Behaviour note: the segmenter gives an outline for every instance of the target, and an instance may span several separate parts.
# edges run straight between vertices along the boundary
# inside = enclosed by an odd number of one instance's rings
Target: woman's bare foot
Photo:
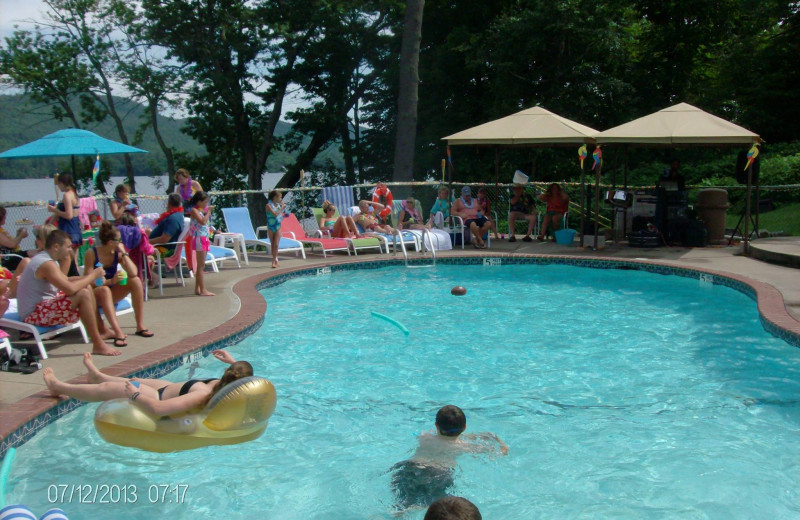
[[[272,264],[272,268],[278,268],[279,266],[278,262],[276,261],[275,260]]]
[[[107,356],[118,356],[122,354],[122,352],[118,350],[112,348],[104,344],[103,343],[102,347],[95,346],[92,351],[92,354]]]
[[[83,357],[83,363],[87,371],[87,377],[90,383],[99,383],[104,381],[103,375],[96,367],[93,362],[92,353],[86,352]]]
[[[196,295],[201,296],[215,296],[215,293],[209,292],[211,291],[203,290],[205,291],[200,291],[195,293]]]
[[[57,387],[60,382],[56,377],[52,368],[47,366],[43,371],[42,376],[45,383],[49,391],[53,397],[59,397],[60,393],[57,389]]]

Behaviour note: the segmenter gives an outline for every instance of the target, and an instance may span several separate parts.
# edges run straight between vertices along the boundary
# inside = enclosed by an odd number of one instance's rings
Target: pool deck
[[[259,281],[290,271],[356,261],[402,259],[402,254],[395,255],[360,254],[356,257],[341,254],[331,255],[326,259],[314,253],[305,260],[291,256],[282,256],[280,269],[270,269],[271,259],[263,253],[249,255],[250,265],[238,269],[230,262],[218,273],[206,273],[206,282],[209,290],[216,293],[216,297],[198,297],[193,295],[194,280],[188,279],[186,288],[174,284],[174,278],[165,278],[163,297],[154,290],[145,306],[145,323],[156,335],[149,339],[135,336],[133,313],[120,317],[120,324],[128,335],[128,346],[122,349],[124,355],[115,357],[94,356],[95,364],[108,374],[127,375],[228,337],[260,320],[268,304],[254,289]],[[800,333],[800,271],[795,266],[800,266],[800,237],[759,239],[753,243],[753,254],[767,261],[741,256],[739,246],[698,248],[668,247],[645,249],[612,244],[602,250],[561,246],[554,243],[493,241],[490,250],[477,250],[471,247],[440,252],[438,257],[471,256],[564,256],[618,260],[632,260],[709,271],[751,281],[758,293],[759,310],[768,319],[781,327]],[[0,372],[0,441],[31,419],[58,403],[48,395],[39,371],[29,375]],[[61,380],[85,383],[82,355],[92,347],[83,343],[78,332],[73,331],[46,343],[50,357],[42,362],[43,366],[52,368]],[[11,342],[19,346],[31,346],[32,342]]]

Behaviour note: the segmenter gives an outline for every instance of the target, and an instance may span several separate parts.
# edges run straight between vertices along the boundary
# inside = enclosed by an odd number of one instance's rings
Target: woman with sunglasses
[[[131,293],[136,325],[136,335],[143,337],[151,337],[155,335],[144,326],[143,319],[144,294],[142,282],[138,275],[138,270],[121,243],[121,233],[111,222],[103,221],[98,231],[98,238],[100,245],[87,250],[84,259],[84,272],[102,266],[105,271],[104,277],[95,281],[96,285],[94,291],[98,309],[102,308],[111,330],[106,328],[98,313],[97,323],[101,336],[108,339],[113,338],[115,347],[127,346],[126,337],[116,318],[115,304]],[[125,270],[120,272],[119,265]]]
[[[355,222],[352,217],[339,216],[335,216],[336,211],[336,207],[332,202],[325,200],[322,206],[323,214],[319,221],[319,226],[322,231],[328,231],[333,238],[356,238],[358,235],[358,229]]]

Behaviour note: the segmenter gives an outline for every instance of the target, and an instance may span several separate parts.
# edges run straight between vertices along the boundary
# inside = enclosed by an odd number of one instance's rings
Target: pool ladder
[[[425,240],[426,234],[428,237],[428,241],[431,245],[430,250],[431,252],[432,264],[409,265],[409,255],[402,237],[402,231],[398,229],[395,230],[395,236],[396,243],[399,242],[404,258],[406,268],[435,267],[436,263],[436,252],[433,240],[433,236],[427,228],[422,229],[421,242],[421,252],[422,256],[426,256],[427,248]],[[398,249],[395,246],[395,255]],[[418,245],[417,249],[420,249]]]

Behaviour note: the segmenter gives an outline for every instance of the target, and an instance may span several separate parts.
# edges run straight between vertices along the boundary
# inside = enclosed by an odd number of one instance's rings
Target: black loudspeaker
[[[743,150],[737,154],[736,168],[735,177],[738,183],[747,185],[747,170],[744,168],[747,163],[747,151]],[[754,160],[752,167],[752,177],[751,181],[753,185],[757,183],[760,170],[760,156]]]

